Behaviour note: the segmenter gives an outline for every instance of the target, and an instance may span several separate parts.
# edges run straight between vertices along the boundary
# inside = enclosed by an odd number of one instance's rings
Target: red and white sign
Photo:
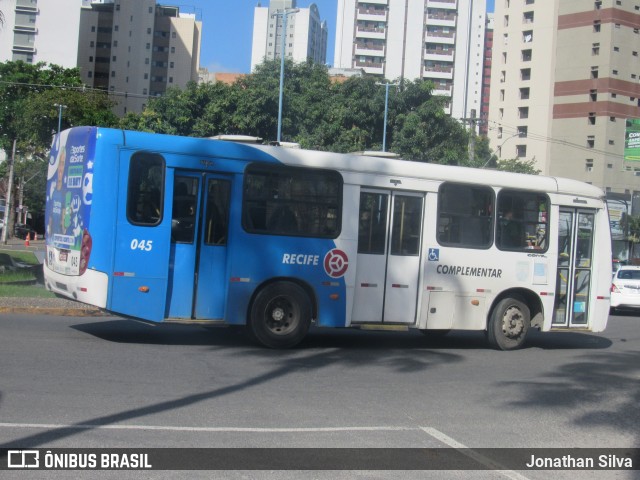
[[[346,272],[348,268],[348,258],[345,252],[339,249],[333,249],[326,254],[324,260],[324,267],[325,271],[330,277],[335,278],[339,278],[343,276]]]

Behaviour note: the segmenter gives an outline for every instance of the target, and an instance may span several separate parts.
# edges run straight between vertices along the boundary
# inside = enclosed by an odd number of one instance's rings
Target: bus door
[[[411,324],[415,322],[419,279],[421,234],[424,195],[412,193],[370,190],[362,190],[360,197],[358,250],[356,278],[352,323],[372,323],[379,322]]]
[[[171,318],[200,319],[222,319],[224,315],[224,300],[226,296],[226,248],[230,195],[230,180],[216,175],[205,175],[176,171],[174,177],[170,265],[167,316]]]
[[[552,327],[584,327],[588,325],[590,292],[591,286],[595,211],[589,210],[566,208],[561,208],[559,216],[558,251],[558,260],[554,311]]]
[[[137,152],[132,155],[127,151],[122,151],[120,158],[118,188],[114,193],[113,205],[117,210],[117,221],[115,233],[116,242],[109,301],[109,309],[115,312],[148,320],[159,321],[165,318],[165,308],[169,259],[170,253],[168,238],[171,225],[169,213],[171,204],[165,186],[165,160],[161,155],[147,152]]]

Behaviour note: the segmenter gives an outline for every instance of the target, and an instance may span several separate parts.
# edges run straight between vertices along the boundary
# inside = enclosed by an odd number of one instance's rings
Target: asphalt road
[[[277,352],[252,345],[240,331],[229,329],[208,330],[186,326],[152,326],[113,317],[72,317],[1,314],[0,323],[0,448],[33,448],[278,447],[400,448],[423,447],[621,448],[640,447],[640,317],[612,316],[607,331],[601,334],[561,333],[533,333],[525,349],[506,353],[489,349],[481,332],[455,332],[441,340],[429,339],[417,332],[372,332],[315,329],[298,349]],[[314,473],[306,478],[426,478],[422,473],[372,472]],[[554,472],[553,478],[639,478],[637,472]],[[550,478],[547,471],[505,472],[486,471],[474,473],[473,478]],[[290,472],[228,472],[218,478],[302,478]],[[467,478],[470,472],[430,472],[427,478]],[[157,472],[158,478],[174,478]],[[81,471],[74,478],[87,478]]]

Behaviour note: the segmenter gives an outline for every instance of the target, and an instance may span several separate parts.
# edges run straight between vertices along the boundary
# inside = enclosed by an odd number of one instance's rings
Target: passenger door
[[[227,241],[231,185],[230,179],[218,175],[206,174],[207,175],[176,171],[174,178],[174,186],[168,300],[168,317],[175,319],[206,320],[223,320],[227,285],[226,277]]]
[[[171,226],[171,218],[169,214],[171,207],[171,195],[166,195],[165,180],[165,160],[161,155],[147,152],[138,152],[132,155],[127,151],[122,151],[120,159],[119,185],[117,191],[124,193],[118,196],[114,194],[113,204],[117,211],[117,220],[115,236],[115,252],[108,308],[114,312],[148,320],[161,321],[165,316],[165,310],[170,251],[168,242]]]
[[[595,211],[566,208],[561,208],[559,216],[558,259],[554,313],[552,327],[584,327],[588,324],[591,286]]]
[[[419,281],[424,196],[420,194],[373,190],[362,190],[360,197],[358,250],[352,323],[391,323],[410,324],[415,322]]]

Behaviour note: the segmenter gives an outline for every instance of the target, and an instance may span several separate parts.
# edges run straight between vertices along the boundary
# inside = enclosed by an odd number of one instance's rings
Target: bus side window
[[[437,238],[440,245],[470,248],[490,248],[492,240],[493,212],[494,196],[493,191],[490,187],[446,183],[441,185],[438,196],[438,213]]]
[[[496,246],[502,250],[547,250],[549,200],[547,196],[541,193],[502,189],[498,194],[497,207],[499,217],[496,228]]]
[[[162,156],[143,152],[137,152],[132,157],[130,162],[127,197],[127,218],[132,224],[146,226],[154,226],[161,223],[163,215],[164,183],[165,162]]]
[[[254,165],[248,166],[244,176],[242,215],[243,228],[250,233],[273,235],[286,235],[325,238],[335,238],[339,236],[341,225],[342,176],[335,171],[294,167]]]

